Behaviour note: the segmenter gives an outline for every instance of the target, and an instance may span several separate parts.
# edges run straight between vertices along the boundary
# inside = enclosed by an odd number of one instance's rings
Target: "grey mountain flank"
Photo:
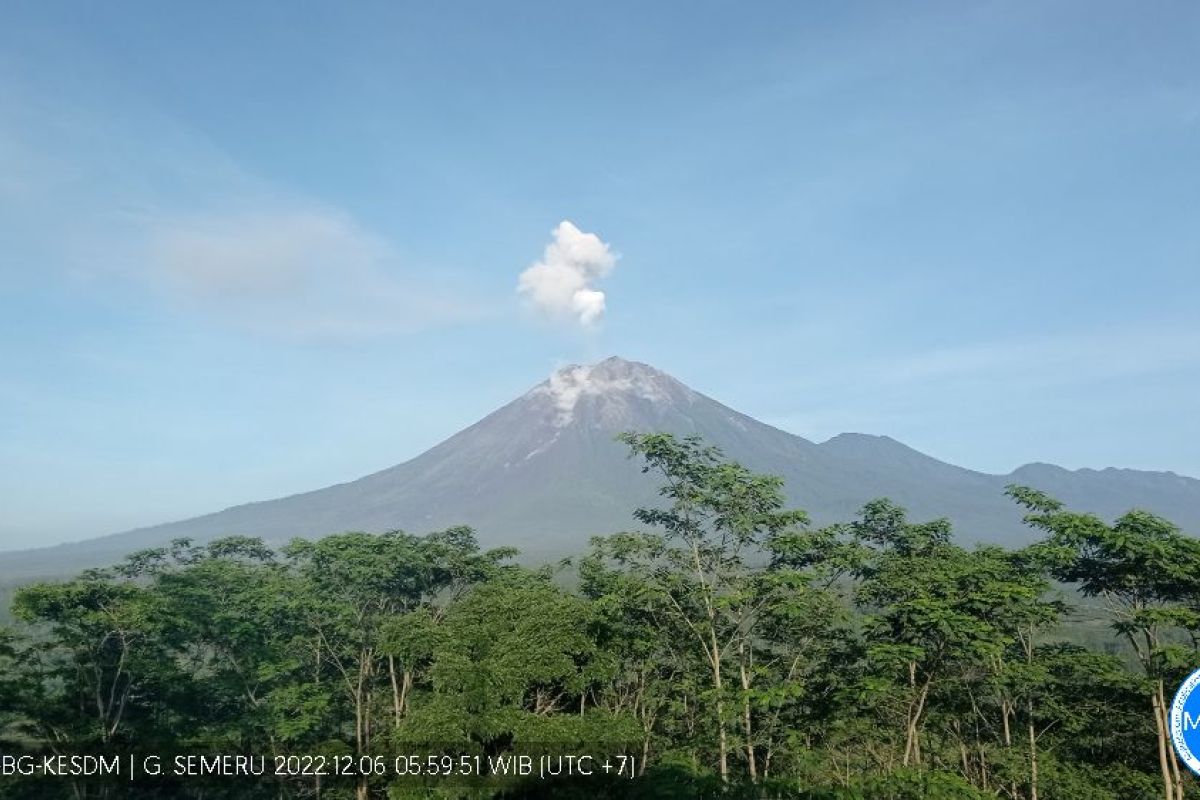
[[[633,528],[632,508],[655,501],[654,486],[613,437],[626,430],[698,434],[750,468],[784,477],[790,503],[807,510],[817,524],[849,519],[869,499],[886,496],[908,508],[915,519],[949,516],[961,540],[1011,543],[1030,539],[1017,507],[1002,493],[1007,483],[1033,484],[1077,508],[1111,518],[1135,506],[1152,510],[1191,532],[1200,531],[1200,481],[1169,473],[1111,469],[1070,471],[1047,464],[1029,464],[1007,475],[985,474],[938,461],[887,437],[847,433],[818,444],[763,423],[727,407],[647,365],[613,357],[593,365],[568,367],[478,422],[409,461],[353,481],[289,497],[237,506],[209,515],[60,546],[0,554],[0,578],[63,573],[65,569],[111,562],[134,550],[185,537],[200,541],[231,534],[258,536],[274,543],[350,530],[426,532],[458,524],[475,526],[484,545],[513,544],[533,559],[556,558],[582,549],[590,536]]]

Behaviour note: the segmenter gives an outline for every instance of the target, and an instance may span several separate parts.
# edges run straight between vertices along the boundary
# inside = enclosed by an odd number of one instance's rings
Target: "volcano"
[[[1111,518],[1135,506],[1152,510],[1191,531],[1200,530],[1200,481],[1170,473],[1112,469],[1071,471],[1047,464],[1029,464],[1007,475],[984,474],[939,461],[885,436],[845,433],[819,444],[758,421],[705,396],[649,365],[613,357],[595,364],[564,367],[518,398],[413,459],[357,480],[287,497],[242,505],[204,516],[55,547],[0,555],[2,577],[62,574],[70,568],[111,562],[134,550],[185,537],[201,542],[229,534],[259,536],[272,543],[351,530],[425,532],[460,524],[473,526],[486,546],[515,545],[532,561],[558,557],[583,550],[590,536],[633,528],[632,509],[656,502],[656,486],[614,437],[626,430],[697,434],[752,470],[783,476],[790,504],[805,509],[817,524],[850,519],[867,500],[886,496],[907,508],[914,519],[949,516],[961,541],[1015,544],[1031,538],[1018,507],[1003,494],[1006,484],[1021,483],[1043,489],[1074,507]]]

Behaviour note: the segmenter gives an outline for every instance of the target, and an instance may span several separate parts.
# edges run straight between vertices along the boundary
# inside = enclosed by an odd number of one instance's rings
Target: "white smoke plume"
[[[527,297],[535,307],[554,319],[575,321],[584,326],[590,326],[599,320],[605,312],[605,293],[592,287],[594,281],[607,275],[613,268],[617,258],[608,245],[593,233],[584,233],[570,221],[562,220],[553,232],[553,240],[546,247],[542,258],[519,275],[518,292]]]

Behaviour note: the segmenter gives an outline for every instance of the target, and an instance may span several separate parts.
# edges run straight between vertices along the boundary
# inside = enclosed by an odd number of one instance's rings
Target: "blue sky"
[[[741,411],[818,441],[845,430],[887,434],[941,459],[1001,473],[1029,461],[1171,470],[1200,477],[1200,4],[1087,2],[854,4],[780,3],[8,3],[0,14],[0,549],[82,538],[340,482],[409,458],[511,399],[560,365],[616,354],[649,362]],[[588,287],[605,292],[606,314],[590,324],[544,317],[517,290],[518,275],[538,261],[562,219],[600,237],[617,261]]]

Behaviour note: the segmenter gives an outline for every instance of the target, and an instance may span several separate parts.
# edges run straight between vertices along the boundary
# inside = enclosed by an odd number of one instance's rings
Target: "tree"
[[[763,603],[756,577],[747,568],[746,557],[767,540],[807,520],[803,512],[785,510],[780,478],[754,474],[737,463],[724,461],[718,449],[706,446],[695,436],[680,440],[671,435],[626,433],[618,438],[630,448],[630,455],[643,459],[643,472],[656,474],[664,482],[660,489],[666,507],[636,509],[635,519],[661,530],[662,534],[636,533],[619,535],[594,542],[594,557],[612,562],[635,575],[664,636],[684,636],[701,655],[709,673],[709,690],[704,698],[711,705],[717,741],[718,771],[722,781],[729,781],[730,689],[726,668],[733,661],[743,685],[752,667],[755,629]],[[742,722],[743,747],[751,781],[758,777],[752,718],[743,707]]]
[[[602,741],[604,711],[587,700],[612,679],[612,663],[597,642],[598,625],[595,611],[588,601],[553,584],[549,572],[509,571],[475,587],[446,612],[442,626],[432,638],[428,701],[399,733],[408,741],[457,742],[493,753],[512,745],[559,742],[571,745]]]
[[[688,695],[691,650],[662,635],[655,608],[647,602],[652,590],[640,581],[637,575],[610,567],[603,556],[605,548],[603,539],[597,539],[592,552],[579,561],[580,589],[591,604],[596,621],[599,643],[612,662],[610,679],[593,701],[613,715],[630,716],[637,721],[641,741],[639,771],[643,773],[650,759],[656,731],[674,721],[668,718],[672,710],[680,708],[679,697]],[[682,744],[681,731],[672,731],[677,735],[664,737],[676,745]]]
[[[952,543],[950,526],[944,519],[916,525],[907,521],[904,510],[886,500],[870,502],[850,527],[855,538],[869,548],[870,555],[855,569],[861,581],[856,600],[866,611],[867,655],[876,675],[867,682],[886,708],[893,697],[902,726],[904,746],[900,764],[906,766],[922,764],[921,733],[929,710],[931,697],[944,683],[962,680],[972,665],[997,660],[1010,640],[1014,624],[1006,615],[1037,600],[1041,586],[1011,579],[1011,563],[1002,551],[991,547],[971,552]]]
[[[270,694],[294,679],[295,658],[291,647],[300,620],[290,613],[295,592],[294,581],[283,565],[275,561],[275,554],[258,539],[230,537],[175,553],[174,565],[160,564],[153,571],[152,587],[160,603],[160,637],[190,678],[175,694],[176,704],[182,707],[185,691],[191,700],[188,709],[194,718],[192,726],[207,741],[240,748],[268,741],[274,751],[278,736],[273,725]]]
[[[111,573],[93,570],[65,583],[40,583],[21,588],[14,600],[14,614],[22,621],[47,626],[58,647],[46,656],[45,676],[52,681],[42,698],[46,705],[37,721],[48,740],[81,746],[131,740],[135,723],[145,727],[154,724],[152,682],[170,664],[157,635],[157,599],[145,587],[111,580]]]
[[[28,645],[10,630],[0,628],[0,748],[7,743],[27,736],[28,712],[37,712],[37,701],[42,692],[34,664],[30,663],[30,651]]]
[[[1186,537],[1170,522],[1144,511],[1130,511],[1110,525],[1093,515],[1066,511],[1062,503],[1035,489],[1010,485],[1007,493],[1028,510],[1025,522],[1050,534],[1044,550],[1057,579],[1077,585],[1085,597],[1098,599],[1110,615],[1112,628],[1123,636],[1133,650],[1147,680],[1150,703],[1156,732],[1158,759],[1165,800],[1182,800],[1185,783],[1169,741],[1169,707],[1165,689],[1168,679],[1200,664],[1195,649],[1181,646],[1170,634],[1200,628],[1196,606],[1200,591],[1200,542]]]

